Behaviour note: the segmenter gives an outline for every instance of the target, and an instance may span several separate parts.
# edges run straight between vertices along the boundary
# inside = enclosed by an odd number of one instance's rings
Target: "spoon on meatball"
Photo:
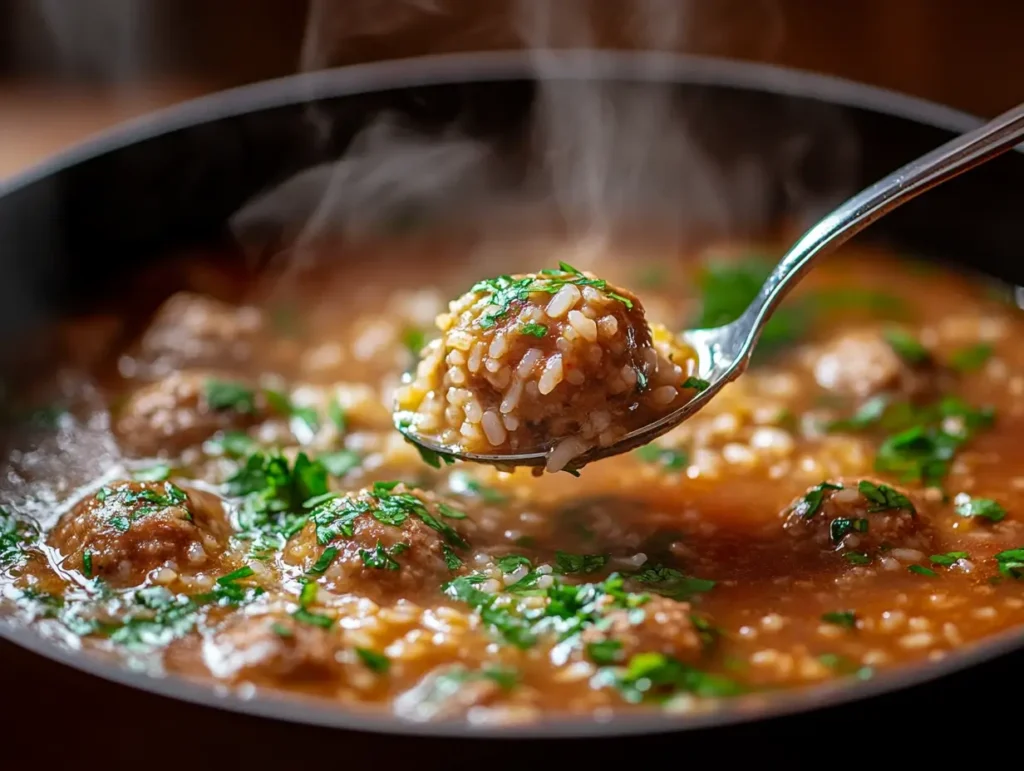
[[[550,471],[575,471],[592,461],[630,451],[666,433],[700,409],[726,385],[745,371],[764,325],[787,294],[809,270],[815,258],[835,248],[885,214],[930,189],[1012,148],[1024,134],[1024,104],[912,161],[846,201],[807,231],[782,258],[747,309],[734,322],[717,328],[685,331],[676,337],[662,327],[648,325],[639,297],[569,265],[522,276],[503,276],[478,282],[437,319],[442,336],[424,347],[416,371],[407,375],[396,396],[395,425],[435,465],[457,459],[491,464],[501,467],[532,466]]]

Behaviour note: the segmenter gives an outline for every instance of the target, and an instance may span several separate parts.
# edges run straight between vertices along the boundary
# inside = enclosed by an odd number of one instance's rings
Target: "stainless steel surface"
[[[975,667],[990,666],[1024,647],[1022,632],[1016,629],[954,652],[941,659],[904,668],[869,681],[838,682],[775,694],[758,702],[727,702],[712,713],[692,715],[630,714],[601,719],[589,716],[551,718],[539,724],[515,726],[468,725],[464,722],[410,723],[387,713],[355,710],[329,702],[298,700],[264,694],[249,695],[169,676],[153,676],[64,645],[58,640],[47,638],[0,613],[0,638],[55,662],[137,690],[203,706],[282,721],[397,735],[516,738],[607,737],[698,730],[821,710],[955,676],[977,682]],[[359,66],[289,78],[212,95],[136,120],[68,150],[7,180],[0,180],[0,203],[38,184],[143,143],[186,129],[293,105],[312,98],[326,99],[429,84],[516,80],[531,76],[530,60],[520,53],[453,55]],[[726,90],[735,88],[784,97],[810,98],[948,132],[964,133],[982,123],[977,118],[941,105],[844,80],[768,66],[690,56],[579,52],[579,56],[566,58],[564,76],[574,78],[625,77],[702,84]],[[878,703],[869,706],[877,715]]]
[[[928,190],[1013,148],[1024,135],[1024,107],[1022,103],[980,127],[950,141],[931,152],[903,166],[846,201],[815,224],[791,247],[771,273],[756,297],[738,319],[722,327],[684,331],[680,337],[697,352],[698,376],[709,383],[708,387],[683,406],[657,421],[630,433],[614,444],[592,449],[571,461],[570,468],[577,469],[595,461],[636,449],[664,434],[700,410],[727,384],[745,371],[764,326],[788,293],[809,270],[817,258],[848,240],[881,217]],[[405,425],[406,413],[395,411],[395,427],[411,442],[429,451],[464,461],[507,467],[545,465],[549,452],[504,455],[463,453],[415,435]]]

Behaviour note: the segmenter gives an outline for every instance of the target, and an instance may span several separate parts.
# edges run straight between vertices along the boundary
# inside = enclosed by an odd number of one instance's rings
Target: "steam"
[[[15,52],[17,60],[35,64],[52,62],[60,78],[92,77],[122,87],[135,81],[141,72],[148,68],[148,46],[153,42],[145,32],[152,14],[150,4],[128,0],[16,0],[12,3]]]
[[[403,219],[443,219],[454,212],[464,222],[475,222],[482,247],[501,246],[553,217],[571,241],[604,250],[628,224],[656,221],[669,248],[692,245],[709,236],[756,234],[774,222],[780,197],[812,216],[847,192],[856,167],[856,147],[845,127],[825,108],[756,117],[764,125],[748,125],[751,117],[732,114],[722,100],[705,101],[699,93],[681,99],[678,87],[656,73],[638,83],[587,78],[580,68],[579,50],[607,46],[609,26],[626,35],[633,48],[661,51],[727,50],[728,36],[719,32],[724,20],[698,0],[637,0],[619,5],[582,0],[514,0],[507,22],[528,56],[538,83],[527,134],[522,140],[521,174],[508,175],[508,151],[462,129],[457,119],[442,132],[424,133],[398,113],[382,113],[355,135],[340,158],[304,172],[244,207],[231,222],[239,243],[261,256],[278,253],[288,276],[314,264],[322,241],[353,243]],[[352,41],[388,37],[415,25],[449,18],[454,3],[431,0],[380,3],[313,0],[300,64],[305,71],[335,64]],[[781,42],[780,15],[772,2],[722,0],[736,17],[762,30],[769,46]],[[326,149],[335,126],[325,108],[311,104],[309,118]],[[500,223],[513,224],[515,235],[500,230]],[[738,148],[760,148],[745,154]]]

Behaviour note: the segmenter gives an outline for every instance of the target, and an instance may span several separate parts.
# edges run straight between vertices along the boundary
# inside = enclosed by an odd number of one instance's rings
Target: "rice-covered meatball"
[[[202,654],[204,663],[214,676],[225,679],[287,683],[299,681],[321,681],[329,679],[341,671],[335,655],[339,649],[336,635],[330,630],[300,622],[288,615],[274,614],[251,616],[234,614],[215,632],[203,642]]]
[[[934,533],[930,524],[919,510],[922,502],[914,500],[908,492],[876,480],[839,481],[824,482],[810,489],[782,512],[783,527],[789,534],[814,548],[851,553],[869,558],[894,549],[914,550],[928,554],[933,545]]]
[[[115,425],[115,432],[123,450],[138,456],[176,456],[189,447],[198,445],[218,431],[248,428],[268,416],[268,410],[261,393],[247,384],[202,372],[176,372],[155,383],[147,385],[132,393],[119,412]]]
[[[638,608],[611,610],[605,617],[604,623],[586,628],[582,637],[586,651],[592,644],[609,643],[618,644],[606,650],[606,655],[624,663],[637,653],[661,653],[688,663],[695,663],[700,657],[704,648],[702,637],[693,616],[691,604],[658,596],[654,596]]]
[[[289,544],[285,552],[286,562],[301,566],[307,575],[319,576],[318,582],[332,593],[356,593],[386,604],[438,593],[442,585],[461,571],[467,543],[460,530],[465,530],[468,521],[461,512],[445,504],[432,494],[391,483],[377,483],[374,487],[327,500],[312,510],[309,523]]]
[[[137,354],[133,360],[147,378],[166,375],[181,367],[220,367],[247,362],[251,359],[266,328],[265,320],[259,309],[249,306],[234,306],[211,297],[190,292],[180,292],[167,299],[160,307],[139,343]]]
[[[88,578],[99,577],[114,585],[129,586],[141,583],[150,572],[163,566],[179,572],[211,568],[224,549],[231,531],[218,497],[209,493],[183,489],[170,482],[154,483],[123,481],[113,483],[80,501],[60,519],[49,535],[48,543],[64,556],[63,566],[80,572]]]
[[[560,269],[519,276],[504,276],[479,282],[436,319],[442,336],[426,346],[415,374],[408,377],[398,393],[400,418],[414,433],[460,451],[481,454],[505,454],[550,450],[548,471],[557,471],[591,447],[607,445],[685,402],[695,393],[700,381],[688,380],[696,369],[693,354],[662,328],[650,329],[638,297],[563,263]]]
[[[894,331],[888,334],[879,330],[859,330],[838,337],[811,354],[809,362],[816,381],[823,388],[843,395],[864,398],[886,392],[898,393],[910,397],[922,396],[935,392],[935,379],[939,375],[927,351],[911,338]],[[897,349],[903,341],[903,356]]]

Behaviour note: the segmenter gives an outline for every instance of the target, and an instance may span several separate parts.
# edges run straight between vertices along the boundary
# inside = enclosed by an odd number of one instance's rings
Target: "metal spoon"
[[[788,293],[808,271],[817,257],[840,245],[884,215],[928,190],[1013,148],[1024,135],[1024,107],[1022,103],[977,129],[954,139],[918,159],[908,163],[846,201],[813,226],[791,247],[771,273],[755,298],[738,319],[722,327],[683,331],[679,337],[698,354],[698,376],[709,385],[685,405],[656,421],[630,433],[612,445],[593,448],[572,461],[571,468],[576,469],[596,460],[633,450],[664,434],[700,410],[727,384],[745,372],[764,325]],[[454,452],[412,433],[400,424],[396,417],[396,424],[407,439],[424,450],[446,457],[504,467],[546,465],[547,452],[505,455],[487,455]]]

